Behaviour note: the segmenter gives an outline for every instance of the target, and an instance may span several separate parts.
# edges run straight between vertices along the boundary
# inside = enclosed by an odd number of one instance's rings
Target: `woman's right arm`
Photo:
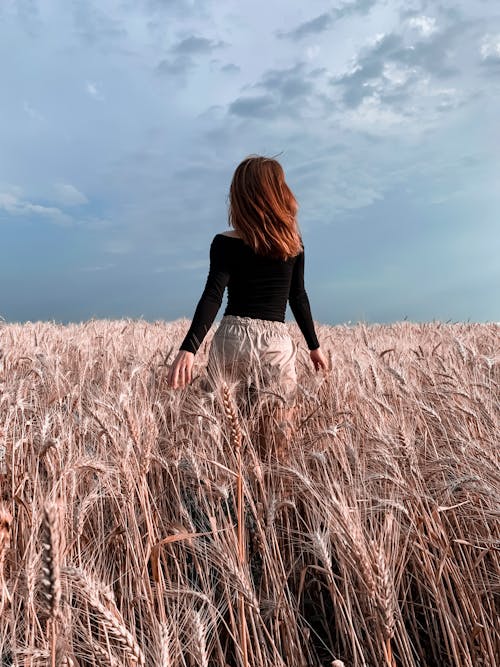
[[[198,303],[189,329],[179,349],[186,350],[195,354],[209,330],[221,305],[225,288],[229,281],[230,273],[228,260],[219,238],[215,236],[210,247],[210,267],[204,290]]]
[[[204,290],[195,310],[191,325],[180,347],[179,351],[168,372],[167,385],[173,388],[182,388],[191,382],[194,357],[198,349],[211,326],[220,307],[222,301],[224,290],[229,280],[229,266],[224,252],[219,240],[215,236],[210,247],[210,267]]]

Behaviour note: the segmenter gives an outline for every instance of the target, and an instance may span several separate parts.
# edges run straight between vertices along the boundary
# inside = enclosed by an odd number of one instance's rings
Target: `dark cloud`
[[[326,31],[331,25],[333,21],[332,13],[328,12],[320,15],[315,18],[301,24],[292,30],[287,32],[279,31],[277,34],[278,37],[283,38],[300,39],[307,36],[320,33]]]
[[[500,73],[500,43],[495,45],[491,44],[487,46],[485,44],[483,55],[480,63],[483,73],[497,77]],[[500,39],[500,37],[496,39]]]
[[[195,35],[191,35],[176,43],[170,50],[172,57],[162,59],[157,65],[156,70],[160,75],[183,76],[197,65],[195,58],[208,55],[217,50],[228,45],[224,42],[211,40],[207,38]]]
[[[500,64],[500,52],[495,53],[486,55],[483,59],[482,58],[481,64],[485,66],[499,66]]]
[[[395,86],[389,79],[378,83],[378,91],[380,99],[387,103],[402,107],[404,102],[411,96],[413,86],[423,73],[445,80],[460,75],[461,71],[457,64],[458,55],[464,50],[459,48],[467,32],[475,29],[482,23],[474,18],[469,20],[461,20],[418,41],[411,44],[405,44],[402,36],[395,33],[388,33],[374,45],[364,49],[358,57],[353,71],[332,80],[332,84],[343,89],[343,102],[349,107],[353,108],[361,104],[364,98],[371,96],[376,80],[382,78],[385,64],[402,65],[407,67],[408,78],[404,84]]]
[[[393,33],[384,36],[378,43],[362,56],[358,60],[355,68],[353,72],[344,75],[337,79],[333,80],[333,84],[343,87],[343,100],[346,105],[351,108],[357,107],[362,102],[365,97],[369,97],[373,91],[371,86],[369,85],[370,81],[378,78],[382,75],[385,61],[392,53],[401,52],[403,45],[401,37]]]
[[[229,107],[229,113],[245,117],[258,116],[275,117],[279,116],[298,117],[315,93],[313,79],[322,74],[322,70],[317,68],[312,71],[308,71],[304,63],[298,63],[290,68],[278,69],[271,69],[265,72],[259,81],[249,88],[254,89],[264,89],[264,95],[251,97],[238,97]]]
[[[274,98],[270,95],[261,95],[263,96],[247,97],[240,97],[233,101],[229,106],[229,113],[242,117],[267,117],[276,113],[276,104]]]
[[[208,54],[213,52],[214,50],[225,46],[225,42],[218,41],[218,42],[202,37],[192,35],[182,40],[172,47],[171,51],[176,54],[183,56],[188,56],[200,54]]]
[[[159,62],[155,70],[161,75],[167,75],[176,76],[185,74],[194,67],[194,63],[192,59],[188,57],[178,56],[177,58],[169,59],[164,59]]]
[[[289,31],[279,31],[276,33],[278,37],[292,39],[301,39],[310,35],[318,34],[327,31],[334,23],[334,22],[348,16],[356,14],[366,14],[375,5],[377,0],[355,0],[355,1],[344,5],[329,12],[324,13],[308,21],[301,23],[295,28]]]
[[[469,47],[471,40],[476,40],[488,24],[488,18],[469,18],[463,17],[451,9],[446,15],[452,18],[453,22],[443,29],[437,31],[415,44],[411,54],[408,50],[404,51],[409,64],[419,65],[428,72],[444,79],[461,73],[455,62]],[[473,49],[477,48],[474,43]]]
[[[222,72],[229,73],[237,73],[241,71],[239,66],[236,65],[232,63],[228,63],[220,68]]]
[[[303,63],[300,63],[290,68],[280,70],[276,69],[268,70],[262,77],[261,81],[256,85],[270,92],[278,95],[284,102],[311,94],[313,90],[313,83],[305,77],[307,77]]]

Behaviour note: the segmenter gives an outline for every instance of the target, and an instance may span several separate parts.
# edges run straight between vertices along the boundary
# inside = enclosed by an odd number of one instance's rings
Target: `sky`
[[[298,220],[305,247],[305,282],[314,320],[325,324],[408,321],[499,321],[500,265],[500,7],[495,0],[440,1],[416,0],[287,1],[185,0],[1,0],[0,9],[0,319],[10,322],[38,321],[79,322],[94,318],[141,318],[151,321],[191,318],[206,281],[211,239],[227,228],[228,189],[235,167],[249,154],[277,155],[299,204]],[[215,320],[222,318],[226,296]],[[286,321],[294,321],[288,306]]]

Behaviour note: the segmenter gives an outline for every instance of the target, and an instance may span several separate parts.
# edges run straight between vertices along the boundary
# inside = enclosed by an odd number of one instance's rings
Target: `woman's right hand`
[[[182,388],[191,382],[192,378],[192,370],[194,362],[194,353],[180,349],[174,361],[170,367],[167,378],[167,385],[173,389]]]
[[[314,350],[310,350],[309,354],[316,371],[320,370],[327,371],[329,370],[328,366],[328,362],[326,358],[320,348]]]

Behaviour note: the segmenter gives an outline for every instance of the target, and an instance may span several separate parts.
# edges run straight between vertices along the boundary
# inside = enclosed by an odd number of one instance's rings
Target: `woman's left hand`
[[[192,379],[192,369],[194,362],[194,354],[186,350],[180,350],[170,368],[167,377],[167,384],[172,388],[183,388],[185,385],[190,383]]]

